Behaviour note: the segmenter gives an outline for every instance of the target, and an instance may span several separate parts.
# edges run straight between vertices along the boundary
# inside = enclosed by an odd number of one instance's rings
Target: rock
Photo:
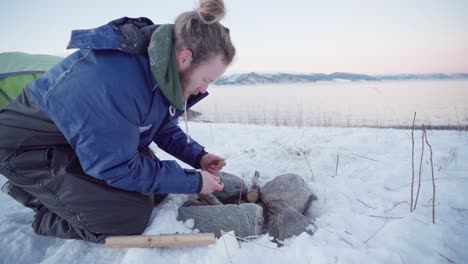
[[[313,222],[294,209],[288,207],[278,210],[277,212],[270,216],[268,227],[268,233],[276,239],[279,240],[283,240],[290,237],[299,235],[304,232],[306,232],[311,235],[315,232],[307,228],[307,227],[313,223]]]
[[[194,227],[200,230],[200,232],[214,232],[216,237],[221,237],[221,230],[228,232],[234,230],[237,236],[244,237],[258,235],[262,233],[264,219],[263,216],[263,210],[261,206],[254,204],[247,203],[245,204],[235,205],[231,204],[225,205],[215,205],[199,206],[183,207],[179,208],[177,221],[186,221],[190,219],[194,219]]]
[[[276,212],[285,207],[290,207],[296,210],[301,214],[302,214],[312,201],[317,199],[305,182],[298,174],[285,174],[277,177],[265,184],[265,185],[261,190],[261,198],[268,208]]]
[[[242,190],[242,195],[241,200],[244,200],[248,190],[248,188],[242,178],[232,174],[223,172],[219,172],[216,176],[219,176],[222,183],[224,183],[224,187],[222,191],[213,192],[213,195],[224,204],[229,203],[234,203],[239,204],[239,195]]]

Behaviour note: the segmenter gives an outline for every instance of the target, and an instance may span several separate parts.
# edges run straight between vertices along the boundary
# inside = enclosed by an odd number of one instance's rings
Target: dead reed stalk
[[[424,134],[425,128],[423,123],[422,128],[422,138],[421,155],[419,171],[418,186],[418,187],[416,195],[415,203],[414,204],[413,211],[416,210],[418,200],[420,191],[421,181],[422,167],[424,151],[424,142],[425,132]]]

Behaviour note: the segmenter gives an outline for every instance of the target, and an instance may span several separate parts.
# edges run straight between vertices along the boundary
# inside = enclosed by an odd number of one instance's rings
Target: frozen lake
[[[413,81],[369,81],[351,82],[347,81],[288,84],[223,86],[213,86],[209,88],[210,95],[191,109],[203,113],[197,120],[213,122],[245,123],[308,126],[374,126],[378,127],[411,126],[414,112],[417,112],[416,125],[422,124],[434,126],[453,126],[464,127],[468,125],[468,80],[415,80]]]

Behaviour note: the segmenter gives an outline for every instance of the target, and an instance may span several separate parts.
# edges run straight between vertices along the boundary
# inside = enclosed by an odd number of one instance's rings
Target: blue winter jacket
[[[74,32],[68,48],[81,48],[29,85],[29,93],[40,109],[44,113],[56,124],[74,150],[86,174],[101,180],[112,186],[122,189],[146,194],[155,193],[196,193],[200,191],[202,184],[201,174],[194,169],[183,169],[174,161],[162,161],[141,155],[140,151],[146,147],[153,141],[162,149],[193,167],[198,168],[201,157],[205,152],[203,147],[194,141],[188,144],[186,140],[186,135],[178,126],[177,117],[184,112],[177,110],[174,117],[168,114],[170,104],[166,97],[162,94],[150,70],[149,60],[146,50],[151,34],[157,27],[149,19],[143,18],[135,19],[121,18],[99,28]],[[191,96],[187,104],[187,109],[207,95]]]

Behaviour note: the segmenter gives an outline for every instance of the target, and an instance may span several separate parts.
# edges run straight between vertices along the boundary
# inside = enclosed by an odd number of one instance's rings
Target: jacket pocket
[[[13,174],[16,179],[12,181],[23,184],[35,184],[40,180],[45,178],[50,177],[50,168],[53,152],[53,148],[42,148],[40,149],[29,149],[22,152],[18,154],[11,158],[8,162],[8,170]]]

